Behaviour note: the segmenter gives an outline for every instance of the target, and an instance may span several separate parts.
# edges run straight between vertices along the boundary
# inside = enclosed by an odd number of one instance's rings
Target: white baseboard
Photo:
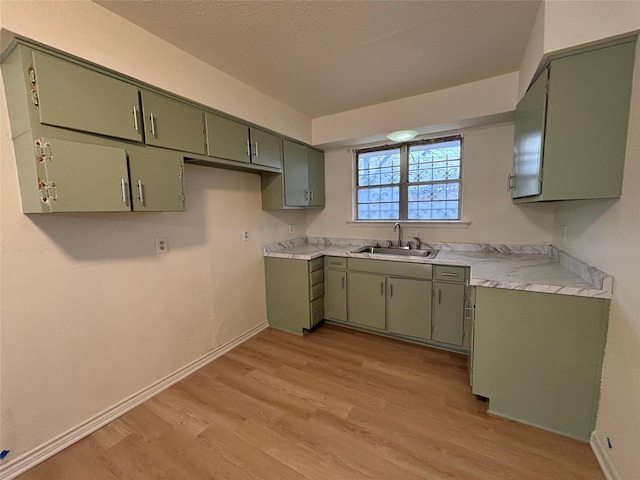
[[[264,322],[251,329],[235,339],[221,346],[134,394],[55,438],[42,444],[28,452],[0,465],[0,479],[10,480],[54,455],[69,446],[85,437],[171,386],[260,332],[268,327],[268,323]]]
[[[607,480],[619,480],[619,476],[615,468],[611,462],[609,457],[607,453],[607,448],[603,445],[595,434],[593,434],[590,443],[591,447],[602,470]]]

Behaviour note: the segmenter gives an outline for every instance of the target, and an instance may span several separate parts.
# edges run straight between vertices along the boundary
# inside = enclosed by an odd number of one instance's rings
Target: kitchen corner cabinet
[[[263,174],[261,178],[262,192],[262,208],[266,210],[296,208],[305,208],[324,207],[325,200],[324,183],[324,153],[295,142],[283,140],[283,174]]]
[[[526,202],[621,197],[636,44],[635,38],[563,54],[552,59],[518,104],[515,115],[514,154],[513,171],[508,180],[508,187],[517,202]]]
[[[275,135],[219,115],[207,113],[206,118],[208,155],[214,157],[245,163],[249,163],[281,169],[282,155],[281,138]]]
[[[342,257],[325,257],[326,278],[325,307],[325,318],[345,322],[347,321],[347,275],[346,271],[347,265],[347,259]]]
[[[201,154],[205,154],[204,120],[202,111],[192,106],[174,99],[144,90],[141,90],[141,96],[142,108],[144,119],[143,123],[145,128],[145,143],[149,145],[171,149],[185,152]]]
[[[309,261],[283,258],[265,257],[265,275],[266,281],[267,315],[270,327],[301,335],[304,331],[312,328],[324,318],[324,258],[320,257]]]
[[[606,340],[609,300],[602,299],[491,288],[475,287],[475,316],[473,334],[472,393],[489,398],[489,412],[581,440],[588,442],[594,429],[598,405],[603,358]]]

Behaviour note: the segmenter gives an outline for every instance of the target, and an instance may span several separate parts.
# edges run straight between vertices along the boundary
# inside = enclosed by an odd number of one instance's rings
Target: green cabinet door
[[[39,121],[44,124],[135,141],[142,141],[142,125],[139,110],[138,90],[135,86],[85,67],[34,50],[32,54],[33,62],[33,70],[30,81],[37,91]]]
[[[250,128],[251,154],[251,163],[280,169],[282,161],[282,149],[281,145],[282,141],[280,137],[264,131],[254,128]]]
[[[547,96],[546,92],[548,68],[540,76],[523,97],[517,105],[515,115],[513,175],[515,177],[511,185],[513,198],[517,198],[539,194],[541,189],[541,179],[540,175],[542,166],[543,143]]]
[[[286,140],[284,140],[283,145],[284,187],[285,205],[290,206],[308,206],[309,201],[308,184],[308,148],[303,145]]]
[[[543,167],[543,196],[544,200],[618,197],[621,195],[635,54],[635,41],[560,58],[551,61]]]
[[[347,275],[345,271],[333,270],[329,269],[327,272],[327,283],[326,302],[327,308],[326,315],[328,319],[336,320],[346,322],[347,320],[347,290],[346,286],[347,282]]]
[[[145,143],[149,145],[167,148],[180,151],[201,154],[205,154],[205,143],[203,123],[203,112],[192,106],[174,99],[147,91],[142,91],[141,95],[145,129]]]
[[[87,212],[91,211],[102,212],[131,211],[126,150],[119,148],[101,146],[55,139],[42,138],[41,142],[48,155],[42,160],[46,166],[46,185],[41,185],[41,192],[47,192],[42,196],[47,200],[43,203],[48,204],[51,212]]]
[[[382,275],[368,274],[349,272],[348,277],[348,315],[349,323],[357,324],[382,330],[385,330],[385,290],[386,278]]]
[[[206,120],[208,155],[214,157],[245,163],[250,163],[249,133],[247,125],[235,121],[219,115],[207,113]]]
[[[129,165],[132,195],[132,205],[134,211],[184,211],[183,172],[183,158],[181,153],[158,149],[147,148],[139,149],[129,152]]]
[[[324,170],[324,152],[312,149],[308,149],[308,179],[309,201],[309,206],[319,207],[325,205],[325,193]]]
[[[422,280],[405,279],[388,277],[387,290],[388,295],[387,304],[388,332],[425,339],[431,339],[431,310],[432,286],[430,281]]]
[[[433,330],[432,338],[434,341],[459,346],[463,345],[464,327],[465,287],[463,283],[454,283],[434,282],[434,289]]]

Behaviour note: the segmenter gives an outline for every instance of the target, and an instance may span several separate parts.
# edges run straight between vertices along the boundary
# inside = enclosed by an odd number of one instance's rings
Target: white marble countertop
[[[470,285],[487,287],[600,298],[611,298],[613,285],[612,277],[550,246],[473,244],[422,244],[422,248],[440,249],[435,258],[414,257],[361,253],[352,253],[360,246],[377,244],[376,240],[338,239],[319,238],[297,239],[264,246],[264,256],[308,260],[322,256],[334,256],[434,264],[458,265],[470,267]]]

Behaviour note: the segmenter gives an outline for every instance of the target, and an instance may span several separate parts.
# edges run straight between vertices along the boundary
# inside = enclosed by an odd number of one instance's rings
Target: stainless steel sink
[[[409,249],[405,247],[389,247],[367,246],[363,246],[351,252],[354,253],[363,253],[376,254],[389,255],[412,256],[430,258],[434,258],[440,250]]]

